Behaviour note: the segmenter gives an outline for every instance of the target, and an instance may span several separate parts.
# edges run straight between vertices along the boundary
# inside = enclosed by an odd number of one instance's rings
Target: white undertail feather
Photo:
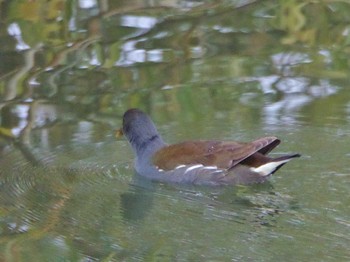
[[[254,172],[256,172],[263,176],[267,176],[274,172],[278,167],[282,165],[291,160],[290,158],[288,159],[286,159],[279,161],[270,162],[255,168],[253,167],[249,168]]]

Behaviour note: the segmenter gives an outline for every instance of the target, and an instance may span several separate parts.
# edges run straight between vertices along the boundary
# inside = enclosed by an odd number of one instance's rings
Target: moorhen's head
[[[122,129],[123,133],[126,137],[131,145],[133,149],[137,154],[144,150],[148,146],[150,145],[152,141],[156,140],[161,139],[155,126],[153,122],[147,114],[138,109],[128,109],[124,114],[123,119],[123,127]]]

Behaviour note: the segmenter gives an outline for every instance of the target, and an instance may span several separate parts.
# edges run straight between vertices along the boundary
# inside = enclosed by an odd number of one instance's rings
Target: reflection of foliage
[[[285,1],[279,1],[280,4],[272,7],[275,16],[272,23],[274,27],[287,33],[286,36],[282,39],[282,43],[289,44],[293,44],[297,42],[301,42],[313,45],[322,43],[329,44],[333,44],[337,43],[342,45],[347,41],[347,37],[340,37],[341,34],[348,29],[348,15],[350,8],[350,6],[341,1],[310,1],[289,0]]]
[[[9,21],[15,21],[19,23],[22,29],[25,42],[32,46],[38,43],[51,41],[53,44],[62,43],[62,36],[61,32],[67,24],[61,23],[64,21],[65,1],[61,0],[46,1],[42,0],[38,1],[26,1],[16,0],[10,2],[8,9],[8,17]]]
[[[34,51],[34,43],[43,42],[44,46],[40,46],[32,56],[30,68],[19,70],[21,79],[16,79],[14,73],[12,79],[11,98],[18,96],[54,99],[70,107],[74,107],[81,117],[90,120],[98,115],[110,116],[116,111],[131,106],[151,107],[155,101],[171,101],[168,108],[200,113],[200,103],[196,101],[199,87],[206,87],[213,90],[202,90],[201,95],[219,109],[228,108],[229,101],[240,99],[236,91],[259,93],[259,83],[251,77],[278,76],[268,88],[272,93],[289,93],[285,90],[274,83],[284,83],[283,79],[300,75],[310,79],[304,83],[314,83],[313,78],[342,79],[347,75],[348,63],[346,57],[342,55],[342,49],[349,41],[348,35],[344,34],[348,28],[347,12],[350,7],[341,1],[301,1],[295,0],[258,2],[252,1],[238,8],[232,4],[217,2],[201,3],[184,11],[172,7],[154,6],[143,8],[136,6],[120,7],[116,6],[110,10],[101,9],[99,14],[85,12],[84,23],[76,23],[76,30],[69,31],[68,24],[69,19],[80,20],[79,16],[82,12],[74,1],[17,1],[8,4],[8,20],[20,24],[26,42],[30,43]],[[156,21],[152,27],[146,29],[120,24],[122,17],[138,18],[144,16]],[[295,61],[284,58],[290,56],[298,56],[304,58]],[[29,85],[36,81],[38,86],[33,88]],[[223,86],[223,90],[214,90],[216,86]],[[158,56],[157,60],[152,60],[152,56]],[[289,44],[287,48],[279,43]],[[156,94],[162,88],[166,91]],[[217,101],[227,101],[224,105]],[[337,10],[337,16],[334,15],[333,10]],[[236,89],[226,88],[234,85]],[[1,90],[6,89],[1,84]],[[307,84],[303,90],[307,91]]]
[[[304,41],[307,40],[307,42],[313,41],[313,33],[309,31],[303,31],[303,27],[306,25],[306,20],[305,16],[302,12],[302,8],[304,7],[305,3],[298,3],[293,0],[289,0],[281,2],[281,7],[279,11],[280,12],[276,17],[276,25],[278,29],[286,31],[288,35],[287,37],[283,39],[283,43],[289,44],[293,43],[299,39]]]
[[[59,0],[53,0],[49,1],[41,0],[31,1],[15,0],[11,1],[9,9],[9,15],[8,15],[10,19],[16,19],[20,18],[26,21],[36,22],[40,22],[49,20],[53,20],[57,19],[60,14],[64,9],[65,3],[67,1]]]
[[[90,121],[113,118],[116,111],[121,112],[129,106],[152,109],[160,100],[170,111],[189,112],[185,117],[201,119],[201,113],[206,114],[201,108],[203,99],[217,110],[230,110],[232,102],[240,105],[240,110],[251,111],[247,104],[242,103],[246,98],[240,100],[241,93],[248,93],[247,97],[258,97],[267,90],[280,96],[291,91],[287,85],[280,86],[298,76],[303,76],[303,87],[297,92],[305,92],[308,97],[318,85],[321,94],[323,86],[318,83],[327,83],[331,90],[324,95],[336,94],[337,85],[331,81],[346,79],[349,64],[342,48],[350,39],[344,32],[348,29],[347,12],[350,6],[340,1],[268,1],[260,2],[252,1],[238,8],[231,3],[211,2],[202,3],[185,11],[171,7],[155,6],[144,8],[138,6],[118,7],[103,12],[102,7],[98,16],[86,11],[84,16],[79,16],[82,12],[74,1],[19,1],[8,3],[8,21],[20,23],[26,42],[31,43],[31,59],[25,59],[28,65],[17,71],[20,77],[13,74],[11,80],[0,86],[1,90],[11,90],[9,99],[20,96],[24,98],[42,98],[57,102],[69,111],[73,108],[78,117]],[[144,17],[153,18],[155,24],[146,30],[133,26],[119,24],[123,17]],[[69,19],[86,21],[76,24],[76,30],[69,31],[68,24]],[[265,77],[275,78],[267,88],[262,85]],[[34,47],[34,42],[44,42],[44,46]],[[263,99],[257,99],[255,106],[263,104]],[[159,55],[159,60],[152,60],[152,55]],[[322,77],[327,81],[318,81]],[[332,10],[337,10],[336,17]]]
[[[8,180],[2,184],[2,191],[0,195],[1,208],[1,218],[2,234],[0,241],[1,259],[6,260],[11,260],[15,258],[19,261],[45,261],[64,255],[68,256],[73,255],[77,257],[79,252],[73,250],[85,250],[84,253],[100,257],[108,256],[99,254],[103,250],[110,247],[113,243],[107,244],[110,240],[94,243],[94,238],[101,238],[108,231],[116,243],[123,244],[123,233],[122,228],[115,225],[121,219],[117,195],[114,190],[116,185],[101,170],[97,172],[70,169],[63,169],[59,170],[43,168],[42,167],[33,169],[28,167],[24,170],[13,168],[12,173],[8,175]],[[30,257],[22,257],[30,253]],[[75,212],[79,206],[79,212]],[[106,252],[111,252],[113,248]]]
[[[0,79],[1,99],[6,100],[2,105],[0,136],[7,140],[1,142],[1,146],[14,139],[11,128],[19,128],[16,120],[23,112],[8,116],[7,106],[20,107],[24,101],[36,117],[26,117],[25,132],[20,132],[21,139],[26,138],[28,148],[15,143],[15,148],[34,164],[31,153],[45,157],[46,152],[65,143],[72,147],[84,142],[91,144],[91,155],[100,151],[101,146],[93,143],[104,141],[110,134],[112,126],[119,126],[122,112],[129,107],[140,107],[151,113],[165,130],[175,137],[232,137],[231,131],[258,130],[275,123],[283,128],[301,119],[321,125],[332,123],[337,124],[347,121],[345,109],[350,96],[344,87],[348,85],[350,32],[349,21],[350,5],[344,1],[327,0],[313,1],[284,0],[276,1],[252,1],[238,8],[230,1],[195,1],[198,5],[192,8],[154,6],[142,7],[128,3],[128,7],[119,6],[121,1],[99,1],[112,4],[111,10],[83,11],[77,6],[77,1],[47,0],[27,1],[6,1],[7,13],[2,22],[7,25],[17,23],[30,50],[17,53],[14,39],[10,41],[5,29],[0,29],[0,37],[7,46],[0,46],[0,57],[6,66]],[[33,222],[27,234],[6,229],[8,234],[2,241],[10,255],[25,254],[26,250],[17,250],[27,245],[39,254],[42,246],[48,254],[53,254],[52,247],[65,249],[59,245],[63,235],[67,246],[75,250],[91,251],[91,257],[112,257],[119,251],[108,248],[113,242],[125,246],[134,244],[128,242],[118,208],[110,209],[114,204],[113,191],[118,187],[105,178],[103,185],[87,184],[83,181],[96,183],[101,177],[88,171],[82,176],[71,176],[62,171],[54,171],[25,169],[24,173],[34,177],[19,177],[32,186],[20,188],[17,196],[7,203],[11,208],[0,208],[6,228],[16,217],[19,225]],[[120,23],[123,17],[144,17],[153,18],[154,25],[146,29]],[[38,211],[39,221],[34,221],[29,209]],[[149,256],[163,245],[155,241]],[[267,104],[276,110],[270,114],[265,110]],[[56,156],[65,165],[69,160],[63,156]],[[77,21],[73,29],[68,26],[70,19]],[[7,172],[11,183],[12,169],[8,167]],[[50,126],[36,124],[50,122]],[[133,193],[126,202],[134,199]],[[254,131],[247,136],[255,136]],[[60,255],[67,250],[59,250]],[[94,243],[98,238],[102,242]]]

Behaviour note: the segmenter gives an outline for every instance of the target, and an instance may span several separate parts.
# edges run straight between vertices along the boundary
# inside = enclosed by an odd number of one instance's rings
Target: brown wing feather
[[[159,150],[155,155],[153,159],[153,163],[160,168],[164,170],[170,170],[180,165],[201,164],[207,166],[216,166],[220,168],[227,169],[231,168],[258,151],[263,154],[270,152],[273,148],[279,144],[279,140],[275,137],[264,137],[266,138],[261,138],[250,143],[243,143],[231,141],[189,141],[177,144],[167,146]]]

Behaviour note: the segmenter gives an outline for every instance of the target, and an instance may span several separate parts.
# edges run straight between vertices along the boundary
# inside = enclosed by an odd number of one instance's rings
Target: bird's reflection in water
[[[150,180],[135,174],[133,181],[130,185],[130,189],[125,193],[121,194],[121,210],[124,220],[128,222],[135,222],[143,220],[147,215],[152,208],[155,188],[155,184]]]

